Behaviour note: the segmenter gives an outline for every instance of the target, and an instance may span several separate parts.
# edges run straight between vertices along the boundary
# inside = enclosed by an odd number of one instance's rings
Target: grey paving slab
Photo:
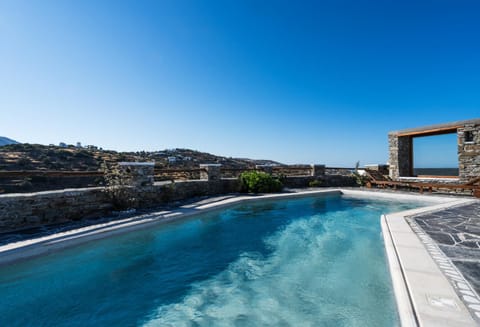
[[[454,287],[459,296],[470,310],[480,324],[480,205],[480,201],[470,204],[455,206],[444,210],[416,215],[408,217],[407,221],[423,242],[425,246]]]

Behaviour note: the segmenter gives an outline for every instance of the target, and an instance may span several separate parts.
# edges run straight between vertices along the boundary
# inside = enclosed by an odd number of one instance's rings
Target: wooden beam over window
[[[418,130],[407,132],[400,132],[397,134],[399,137],[403,137],[407,136],[412,137],[417,137],[430,136],[447,134],[451,134],[456,133],[458,128],[463,127],[463,125],[458,125],[456,126],[452,126],[444,127],[429,129],[422,130]]]

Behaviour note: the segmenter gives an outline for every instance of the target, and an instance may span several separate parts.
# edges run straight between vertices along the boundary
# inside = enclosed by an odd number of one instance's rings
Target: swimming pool
[[[396,307],[385,257],[379,219],[381,214],[419,207],[423,203],[336,196],[311,197],[266,201],[241,205],[140,231],[97,241],[0,268],[0,326],[97,326],[104,325],[127,326],[328,326],[399,326]]]

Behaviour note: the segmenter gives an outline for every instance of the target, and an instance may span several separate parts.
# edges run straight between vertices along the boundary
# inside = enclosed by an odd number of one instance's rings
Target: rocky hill
[[[173,149],[151,152],[142,151],[138,152],[121,152],[105,150],[92,146],[85,148],[71,145],[61,146],[30,144],[11,144],[0,147],[0,194],[6,193],[31,192],[56,189],[86,187],[104,185],[103,177],[94,174],[88,175],[62,177],[54,174],[42,175],[41,171],[69,171],[94,172],[101,171],[102,163],[112,164],[117,162],[126,161],[140,162],[155,161],[156,167],[160,169],[173,169],[173,171],[156,173],[157,180],[188,179],[199,178],[199,171],[182,172],[181,169],[198,168],[199,164],[212,163],[220,163],[225,168],[234,168],[249,169],[254,168],[256,164],[267,164],[278,165],[279,163],[268,160],[235,159],[187,149]],[[7,173],[14,171],[35,171],[23,173]]]
[[[0,147],[3,146],[11,144],[17,144],[20,143],[16,141],[9,138],[0,136]]]
[[[11,144],[0,147],[0,170],[6,171],[29,170],[48,170],[71,171],[98,171],[103,162],[112,163],[124,161],[155,161],[157,167],[162,168],[196,168],[199,164],[208,163],[219,163],[226,168],[252,168],[257,164],[266,164],[279,165],[279,163],[269,160],[239,159],[224,157],[188,149],[173,149],[151,152],[142,151],[138,152],[120,152],[108,150],[102,150],[95,147],[84,148],[72,146],[62,147],[52,145],[48,146],[35,144],[28,144]]]

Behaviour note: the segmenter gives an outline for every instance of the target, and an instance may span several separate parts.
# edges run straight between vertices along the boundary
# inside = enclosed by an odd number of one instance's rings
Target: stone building
[[[461,121],[424,127],[395,131],[389,133],[389,173],[391,178],[396,179],[403,177],[410,177],[414,176],[413,167],[413,139],[416,137],[430,136],[456,133],[458,141],[458,158],[459,178],[460,182],[466,182],[472,179],[480,176],[480,119],[473,119],[471,120]]]

